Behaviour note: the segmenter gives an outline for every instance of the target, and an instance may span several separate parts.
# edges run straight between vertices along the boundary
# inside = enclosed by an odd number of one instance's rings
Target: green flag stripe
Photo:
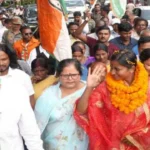
[[[123,10],[123,8],[121,6],[121,0],[112,0],[112,7],[114,11],[117,16],[117,17],[121,18],[124,14],[125,10]]]
[[[67,15],[68,14],[65,1],[63,0],[59,0],[60,3],[62,7],[64,14]]]

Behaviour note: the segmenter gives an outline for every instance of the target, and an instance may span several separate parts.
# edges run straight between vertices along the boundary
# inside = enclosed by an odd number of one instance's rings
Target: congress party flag
[[[127,0],[110,0],[111,6],[112,6],[112,10],[116,17],[121,18],[122,18],[122,17],[125,13],[126,10]]]
[[[65,1],[63,0],[59,0],[60,3],[64,14],[66,16],[68,14]]]
[[[72,58],[71,47],[70,40],[66,24],[63,13],[62,7],[59,1],[60,0],[37,0],[38,16],[39,25],[40,39],[42,46],[45,49],[50,53],[54,55],[58,61],[60,61],[67,58]]]

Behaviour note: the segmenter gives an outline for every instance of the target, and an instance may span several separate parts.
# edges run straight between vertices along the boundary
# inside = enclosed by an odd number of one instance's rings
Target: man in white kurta
[[[36,123],[32,108],[31,108],[27,91],[24,86],[23,86],[18,83],[13,82],[15,81],[9,81],[9,84],[6,79],[6,76],[0,76],[0,82],[1,80],[0,87],[0,149],[3,150],[24,150],[24,148],[22,138],[22,136],[28,149],[29,150],[43,150],[42,146],[42,142],[40,138],[40,133]]]

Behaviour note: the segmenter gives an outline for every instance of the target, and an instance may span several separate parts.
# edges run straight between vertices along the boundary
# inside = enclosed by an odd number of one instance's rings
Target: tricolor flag
[[[126,10],[127,0],[110,0],[110,1],[112,8],[113,13],[116,17],[121,18],[122,18],[122,17],[125,13]]]
[[[59,0],[60,3],[64,14],[65,16],[68,15],[68,14],[65,1],[63,0]]]
[[[37,0],[38,16],[39,26],[40,36],[40,40],[42,44],[42,47],[48,51],[49,53],[54,54],[54,55],[58,61],[60,61],[67,58],[72,58],[72,56],[70,40],[66,24],[64,17],[62,8],[59,1],[57,0]]]

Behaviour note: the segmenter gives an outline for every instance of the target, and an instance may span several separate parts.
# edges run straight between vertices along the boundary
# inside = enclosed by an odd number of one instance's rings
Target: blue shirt
[[[127,49],[132,50],[132,49],[136,44],[137,46],[137,40],[133,38],[131,38],[130,43],[128,45],[124,45],[123,41],[122,41],[121,37],[117,37],[113,39],[111,41],[109,41],[119,47],[119,49]]]
[[[138,45],[135,45],[132,49],[133,52],[137,55],[139,55],[138,49]]]
[[[86,66],[85,65],[81,65],[82,71],[81,80],[86,81],[87,79],[88,74],[88,70]]]

